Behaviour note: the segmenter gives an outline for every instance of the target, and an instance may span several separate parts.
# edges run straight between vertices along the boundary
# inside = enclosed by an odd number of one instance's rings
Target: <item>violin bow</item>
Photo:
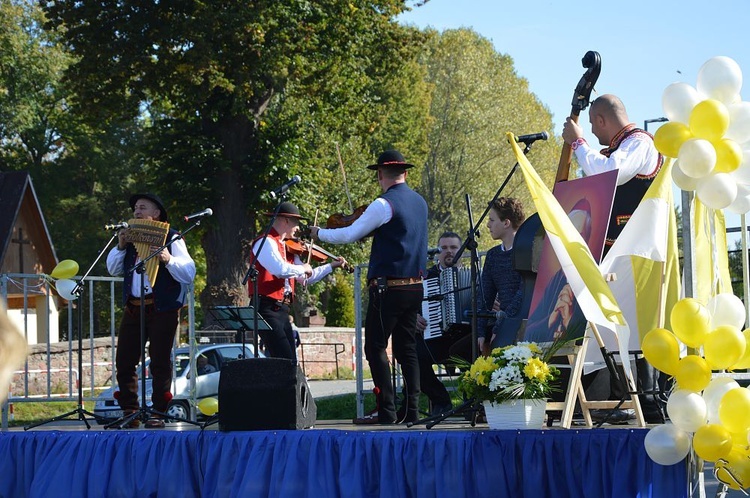
[[[349,210],[352,212],[354,211],[353,206],[348,188],[348,185],[344,165],[341,156],[339,147],[338,142],[334,142],[336,148],[337,156],[343,178],[344,182],[345,190],[347,197],[349,206]]]
[[[308,251],[307,264],[310,264],[313,250],[313,245],[311,241],[308,245]],[[318,217],[319,211],[319,209],[316,209],[313,226],[317,226]]]

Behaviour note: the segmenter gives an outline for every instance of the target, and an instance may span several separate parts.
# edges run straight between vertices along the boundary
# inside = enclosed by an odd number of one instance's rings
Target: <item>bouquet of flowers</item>
[[[489,401],[495,403],[516,399],[546,399],[552,392],[560,390],[554,383],[561,372],[547,362],[560,345],[554,345],[544,352],[535,342],[520,342],[516,344],[494,349],[488,357],[480,356],[472,365],[464,361],[459,366],[467,369],[459,379],[459,390],[469,398],[473,398],[478,401]]]

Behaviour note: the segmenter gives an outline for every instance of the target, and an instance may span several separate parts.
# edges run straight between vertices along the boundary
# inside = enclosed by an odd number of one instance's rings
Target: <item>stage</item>
[[[477,497],[580,498],[633,497],[678,498],[687,496],[687,476],[685,463],[665,467],[652,463],[642,444],[648,429],[629,428],[490,431],[484,426],[458,422],[443,423],[429,430],[419,426],[354,426],[344,422],[319,422],[313,430],[291,431],[220,432],[215,425],[203,431],[181,424],[168,424],[167,429],[105,430],[95,425],[88,431],[82,421],[71,421],[65,427],[42,426],[36,429],[0,432],[0,459],[3,471],[0,480],[0,498],[47,497],[182,497],[308,497],[312,498],[359,497]]]

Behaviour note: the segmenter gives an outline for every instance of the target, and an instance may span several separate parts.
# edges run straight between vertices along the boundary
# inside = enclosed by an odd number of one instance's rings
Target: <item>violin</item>
[[[353,224],[364,212],[368,206],[366,204],[355,208],[352,214],[336,213],[328,217],[325,228],[338,228],[347,227]]]
[[[289,238],[284,240],[286,248],[290,253],[300,255],[300,258],[307,258],[309,253],[311,259],[321,262],[325,261],[330,258],[338,260],[339,257],[329,252],[323,248],[314,244],[309,243],[300,239]],[[352,265],[345,261],[344,261],[341,267],[344,270],[349,273],[353,273],[354,269]]]
[[[569,117],[575,122],[578,123],[580,112],[585,109],[589,104],[591,92],[600,74],[601,68],[601,58],[599,53],[595,51],[588,51],[584,56],[582,60],[582,66],[587,69],[579,81],[574,91],[571,113]],[[564,144],[562,149],[555,181],[555,183],[568,180],[569,173],[572,156],[572,150],[570,145]]]

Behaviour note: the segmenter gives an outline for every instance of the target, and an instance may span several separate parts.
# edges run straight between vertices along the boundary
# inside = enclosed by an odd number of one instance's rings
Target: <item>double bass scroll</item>
[[[601,58],[599,53],[594,51],[588,51],[584,56],[582,60],[583,67],[587,69],[579,81],[574,91],[570,118],[577,123],[581,111],[585,110],[589,105],[591,93],[601,71]],[[564,144],[562,149],[555,182],[567,181],[569,176],[570,164],[572,157],[572,150],[569,144]]]

